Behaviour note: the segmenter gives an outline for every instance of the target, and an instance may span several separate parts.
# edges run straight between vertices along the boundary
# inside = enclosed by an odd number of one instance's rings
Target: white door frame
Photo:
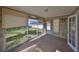
[[[68,40],[67,39],[68,44],[73,50],[77,52],[77,15],[75,14],[73,15],[68,17],[68,31],[67,38]],[[75,15],[75,19],[76,23],[75,21],[76,27],[76,31],[75,35],[76,39],[75,38],[76,42],[75,40],[76,45],[75,43],[76,46],[74,48],[73,46],[70,42],[69,44],[69,18],[70,18],[74,17]]]

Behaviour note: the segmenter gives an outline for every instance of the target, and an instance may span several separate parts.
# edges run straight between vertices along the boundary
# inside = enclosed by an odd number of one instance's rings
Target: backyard
[[[7,47],[5,48],[10,49],[13,47],[26,41],[28,41],[37,36],[43,32],[43,29],[36,28],[28,27],[28,28],[24,26],[20,27],[10,28],[6,29],[5,34],[6,32],[6,37],[5,35],[6,39],[7,44],[6,42]]]

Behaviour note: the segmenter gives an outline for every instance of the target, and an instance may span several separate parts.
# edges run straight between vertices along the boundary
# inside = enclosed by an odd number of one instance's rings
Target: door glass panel
[[[72,35],[72,44],[75,48],[75,35]]]
[[[75,36],[76,32],[76,27],[75,23],[76,25],[75,21],[75,17],[72,17],[72,23],[71,24],[72,28],[71,26],[72,32],[72,44],[75,48],[75,44],[76,38]]]
[[[71,17],[73,18],[69,18],[69,43],[71,43],[73,47],[75,47],[76,35],[75,37],[76,32],[76,28],[75,17]]]
[[[69,32],[69,43],[71,43],[71,34]]]
[[[71,44],[71,18],[69,18],[69,41]]]

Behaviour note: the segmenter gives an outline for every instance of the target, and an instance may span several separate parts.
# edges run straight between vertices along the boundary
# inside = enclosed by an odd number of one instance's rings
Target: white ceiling
[[[7,6],[10,8],[14,9],[25,12],[29,13],[40,16],[45,18],[48,17],[53,17],[58,16],[67,15],[73,12],[76,8],[75,6]],[[45,12],[45,9],[48,9],[48,12]]]

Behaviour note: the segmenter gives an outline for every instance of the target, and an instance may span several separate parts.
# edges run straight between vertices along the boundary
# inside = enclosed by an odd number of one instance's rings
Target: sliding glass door
[[[77,31],[76,26],[76,22],[77,20],[75,15],[73,15],[69,17],[68,22],[68,45],[75,51],[77,51],[77,47],[76,42],[77,38],[75,37],[77,36],[76,33],[77,35],[76,29]]]

